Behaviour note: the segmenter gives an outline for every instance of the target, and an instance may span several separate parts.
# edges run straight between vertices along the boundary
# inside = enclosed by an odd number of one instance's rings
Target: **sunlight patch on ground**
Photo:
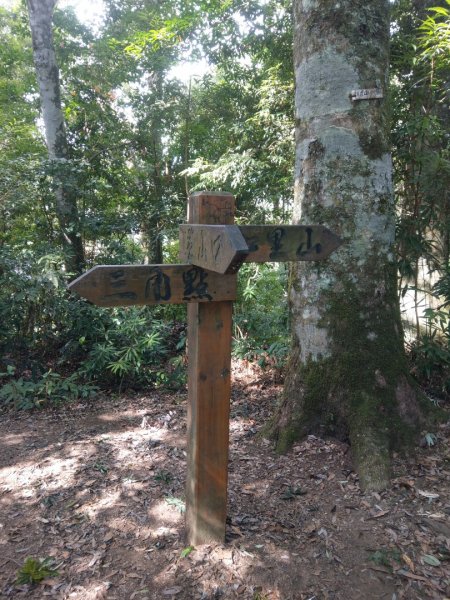
[[[136,462],[135,456],[137,451],[145,451],[151,454],[153,448],[157,450],[159,446],[168,445],[179,448],[184,448],[186,444],[185,433],[161,427],[145,426],[143,427],[137,427],[116,432],[109,431],[92,437],[91,441],[98,444],[111,442],[115,449],[114,455],[114,459],[120,464],[121,468],[135,468],[140,466],[139,462]]]
[[[105,491],[105,494],[99,496],[97,495],[94,500],[90,500],[79,507],[76,512],[79,514],[85,515],[94,520],[102,512],[109,510],[113,507],[123,506],[127,504],[123,500],[120,489],[115,491]]]
[[[177,527],[180,521],[184,519],[184,515],[174,506],[170,506],[168,503],[168,498],[156,501],[148,511],[150,517],[157,522],[166,527],[172,526]]]
[[[136,420],[139,415],[133,410],[122,410],[119,412],[105,412],[101,414],[97,415],[97,419],[102,422],[113,423],[115,422],[120,423],[127,419],[131,422],[136,422]],[[146,411],[141,411],[143,417]]]
[[[10,446],[21,445],[25,442],[27,438],[27,434],[7,434],[2,438],[1,442],[3,446]]]
[[[46,465],[37,465],[32,460],[21,464],[19,469],[16,465],[0,469],[1,491],[15,492],[18,497],[29,498],[38,495],[43,489],[50,490],[56,490],[62,487],[61,476],[64,480],[64,488],[73,484],[75,472],[80,462],[75,458],[70,458],[60,459],[54,457],[45,460],[50,462]]]

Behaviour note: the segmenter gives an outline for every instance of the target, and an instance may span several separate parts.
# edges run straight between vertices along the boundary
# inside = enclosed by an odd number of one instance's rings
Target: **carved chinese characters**
[[[188,265],[128,265],[124,266],[99,266],[95,267],[71,283],[69,288],[97,305],[106,307],[136,305],[195,302],[206,302],[224,300],[234,300],[236,296],[236,284],[233,277],[208,271],[196,266]]]

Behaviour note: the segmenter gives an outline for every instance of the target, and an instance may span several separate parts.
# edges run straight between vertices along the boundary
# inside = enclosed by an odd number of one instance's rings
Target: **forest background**
[[[83,269],[99,264],[178,262],[178,224],[184,221],[188,194],[201,188],[231,191],[237,198],[238,224],[289,222],[292,204],[294,148],[294,91],[291,7],[287,0],[259,2],[168,0],[162,3],[107,0],[101,24],[91,27],[79,21],[72,8],[56,9],[53,18],[53,35],[60,78],[67,147],[66,159],[49,159],[44,137],[26,4],[0,9],[0,214],[0,402],[22,410],[94,395],[101,389],[118,391],[154,386],[177,388],[185,386],[185,306],[100,309],[68,293],[66,284]],[[405,340],[412,373],[433,401],[448,400],[450,392],[450,177],[449,146],[450,2],[396,0],[392,5],[391,74],[390,96],[397,224],[398,292],[403,301]],[[235,356],[281,370],[289,352],[288,269],[282,265],[245,265],[240,272],[233,331]],[[62,222],[57,205],[57,188],[62,180],[77,209],[72,222]],[[208,63],[205,73],[179,78],[188,61]],[[71,264],[67,239],[80,239],[81,257]]]

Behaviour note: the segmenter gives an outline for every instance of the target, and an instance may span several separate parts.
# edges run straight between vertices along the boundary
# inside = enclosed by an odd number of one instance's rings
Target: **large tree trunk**
[[[324,263],[298,263],[294,268],[290,297],[294,341],[284,394],[274,428],[279,450],[284,450],[295,440],[309,432],[332,433],[350,440],[355,464],[363,489],[383,489],[389,482],[390,451],[406,443],[416,431],[421,416],[415,389],[410,383],[403,347],[402,332],[396,286],[396,266],[393,251],[395,221],[392,190],[387,101],[389,30],[389,0],[342,0],[338,3],[327,0],[294,0],[295,24],[294,52],[296,83],[296,136],[295,221],[307,224],[323,224],[341,236],[345,243]],[[351,101],[351,90],[377,88],[383,91],[384,99]]]
[[[54,176],[56,191],[56,213],[61,230],[63,246],[66,254],[66,267],[68,271],[78,273],[82,270],[84,263],[84,256],[83,247],[80,231],[76,200],[76,187],[69,182],[69,172],[67,168],[68,148],[60,97],[59,71],[56,60],[53,42],[52,19],[56,0],[27,0],[33,47],[33,53],[35,68],[39,89],[41,108],[45,131],[45,137],[50,161],[54,163]]]

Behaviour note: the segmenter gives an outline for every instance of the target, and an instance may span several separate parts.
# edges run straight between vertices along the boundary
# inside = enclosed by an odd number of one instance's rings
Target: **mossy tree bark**
[[[52,164],[54,174],[56,206],[56,214],[61,232],[61,238],[66,257],[66,267],[67,271],[80,274],[84,266],[84,252],[80,229],[77,205],[77,190],[76,183],[71,181],[71,173],[68,146],[64,118],[61,105],[59,71],[54,50],[52,24],[56,0],[27,0],[28,9],[32,39],[34,63],[39,90],[41,109],[45,132],[45,137],[49,158]]]
[[[293,269],[290,297],[294,343],[283,397],[273,429],[280,452],[306,433],[320,431],[350,439],[355,464],[363,489],[383,489],[389,482],[390,452],[413,438],[421,418],[418,398],[409,378],[403,348],[402,331],[396,285],[396,268],[393,250],[395,224],[393,203],[387,98],[389,43],[389,0],[342,0],[338,3],[327,0],[294,0],[294,52],[296,83],[296,135],[295,222],[325,225],[342,237],[344,244],[326,262],[296,264]],[[352,101],[351,90],[381,88],[384,98]]]

